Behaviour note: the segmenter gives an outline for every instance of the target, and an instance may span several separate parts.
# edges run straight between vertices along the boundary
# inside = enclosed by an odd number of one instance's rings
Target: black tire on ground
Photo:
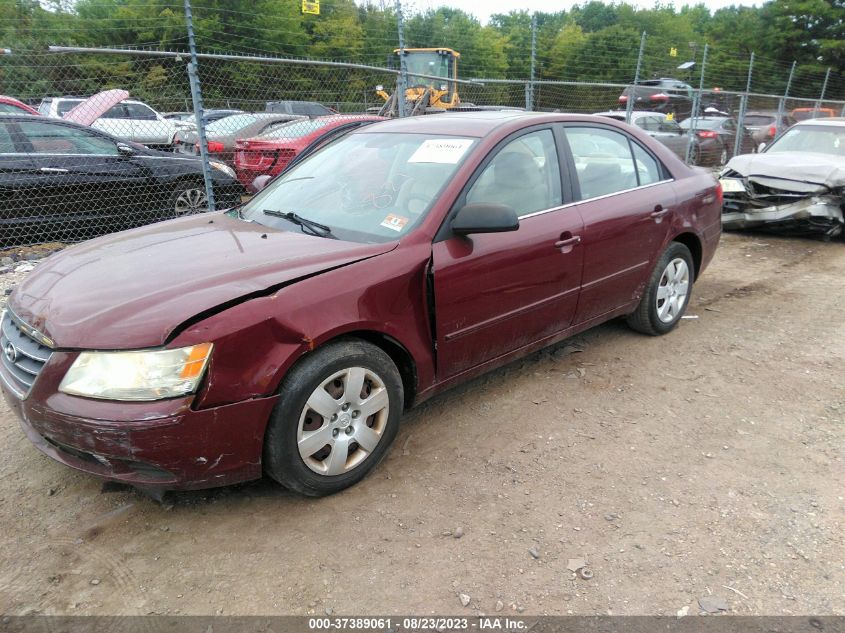
[[[678,242],[671,242],[661,255],[649,279],[646,289],[636,310],[627,317],[627,323],[633,329],[642,333],[655,336],[666,334],[675,328],[683,315],[690,300],[694,279],[694,268],[692,255],[686,246]],[[664,273],[671,262],[677,259],[683,259],[687,267],[689,278],[687,293],[680,308],[674,318],[668,322],[661,320],[658,314],[658,301],[657,296]]]
[[[401,377],[392,359],[379,347],[359,339],[351,338],[330,343],[309,354],[299,361],[282,381],[279,401],[270,417],[264,441],[264,470],[270,477],[290,490],[308,496],[323,496],[338,492],[362,480],[384,457],[396,435],[404,405],[404,393]],[[307,403],[313,392],[335,373],[351,367],[360,367],[373,372],[383,381],[388,396],[389,408],[381,437],[374,450],[348,472],[332,476],[315,472],[305,462],[300,454],[297,442],[300,420]]]

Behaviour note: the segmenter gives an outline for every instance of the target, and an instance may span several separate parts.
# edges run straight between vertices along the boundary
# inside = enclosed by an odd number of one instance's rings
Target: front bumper
[[[56,391],[44,394],[51,377],[42,374],[27,398],[21,400],[0,382],[0,388],[7,404],[20,420],[23,430],[36,447],[54,460],[79,470],[107,479],[142,486],[179,490],[210,488],[261,478],[261,460],[265,427],[278,397],[256,399],[200,410],[191,409],[192,397],[148,403],[107,402],[69,396]]]

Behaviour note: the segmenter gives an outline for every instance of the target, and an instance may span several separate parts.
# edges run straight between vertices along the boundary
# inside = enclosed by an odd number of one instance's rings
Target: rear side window
[[[47,123],[28,121],[19,123],[20,130],[32,146],[34,154],[118,155],[116,144],[109,140],[83,130],[63,125],[54,125]]]
[[[593,127],[567,127],[565,131],[575,163],[582,199],[594,198],[638,187],[638,180],[631,149],[627,136],[615,131]]]
[[[639,184],[641,186],[655,183],[661,181],[661,170],[657,161],[637,143],[631,143],[633,150],[634,158]]]
[[[139,120],[157,120],[156,114],[152,109],[145,105],[136,103],[125,103],[125,107],[128,113],[129,118]]]
[[[0,153],[14,153],[16,150],[7,125],[0,124]]]

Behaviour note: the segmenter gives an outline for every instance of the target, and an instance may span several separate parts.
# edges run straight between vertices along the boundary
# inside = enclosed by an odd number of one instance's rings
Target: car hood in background
[[[96,349],[129,349],[164,345],[173,330],[191,318],[227,303],[331,269],[391,251],[397,244],[361,244],[304,235],[294,226],[292,231],[279,231],[219,214],[191,216],[101,238],[67,249],[47,259],[20,284],[11,297],[10,308],[22,319],[55,342],[57,348]]]
[[[121,89],[113,89],[100,92],[83,101],[62,116],[63,119],[83,125],[89,126],[112,107],[129,97],[129,92]]]
[[[828,154],[807,152],[768,152],[759,154],[747,154],[734,157],[727,163],[723,174],[731,170],[744,177],[752,177],[794,181],[814,185],[821,185],[833,189],[845,186],[845,156],[841,157]],[[814,189],[807,187],[808,192]]]

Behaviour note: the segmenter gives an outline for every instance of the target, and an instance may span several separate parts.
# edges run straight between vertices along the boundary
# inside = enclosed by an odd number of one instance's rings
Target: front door
[[[584,250],[580,244],[582,223],[578,210],[562,194],[559,148],[551,127],[533,129],[508,139],[495,149],[455,204],[457,208],[469,203],[489,202],[507,205],[515,209],[520,219],[519,230],[512,232],[462,236],[448,235],[433,245],[433,269],[438,378],[442,380],[562,330],[571,323],[577,303]]]

